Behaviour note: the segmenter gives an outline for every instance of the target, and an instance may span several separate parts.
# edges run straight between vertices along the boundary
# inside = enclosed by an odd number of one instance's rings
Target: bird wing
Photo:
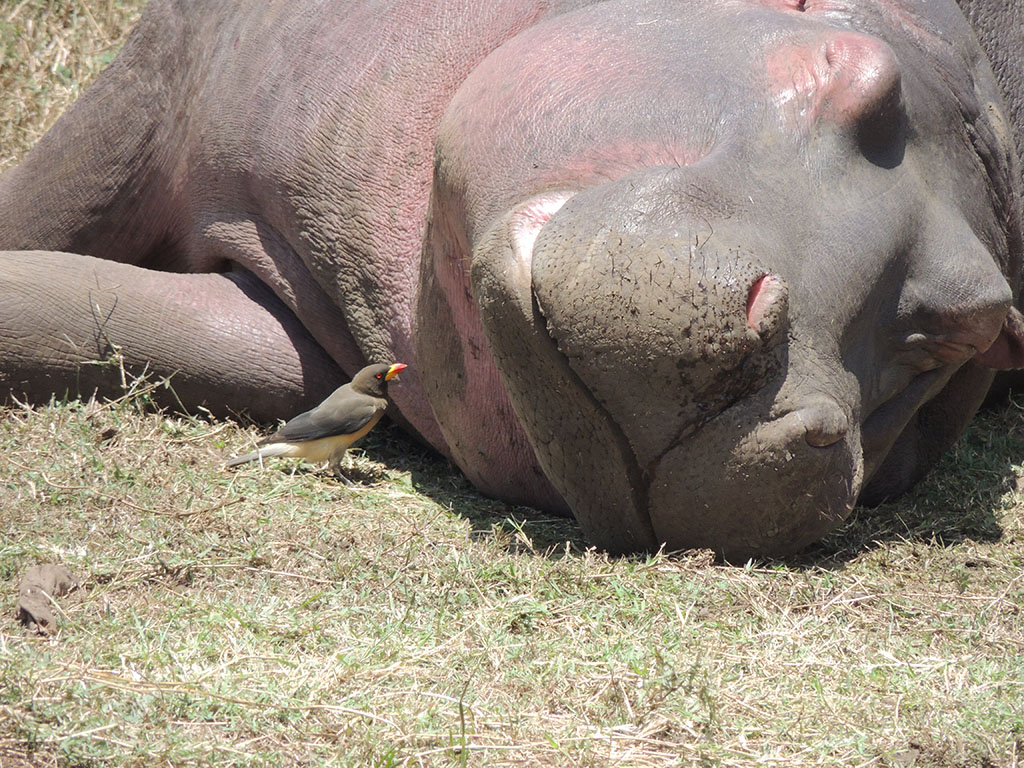
[[[356,433],[368,423],[379,412],[386,408],[386,400],[358,395],[351,395],[332,403],[330,399],[320,406],[297,416],[285,424],[275,433],[261,443],[292,442],[304,442],[329,437]]]

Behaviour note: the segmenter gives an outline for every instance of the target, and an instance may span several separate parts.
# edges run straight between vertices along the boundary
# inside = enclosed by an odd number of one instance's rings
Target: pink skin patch
[[[518,264],[526,270],[526,274],[519,277],[528,280],[532,279],[529,273],[532,266],[532,258],[534,245],[542,228],[575,193],[571,192],[557,192],[534,197],[514,214],[511,229]]]
[[[751,4],[786,12],[825,14],[836,13],[846,15],[848,11],[848,0],[746,0]]]
[[[1011,307],[1000,331],[994,342],[986,349],[980,352],[974,357],[974,361],[980,365],[998,370],[1010,370],[1024,368],[1024,317],[1015,307]]]
[[[998,370],[1017,369],[1024,363],[1024,319],[1016,308],[1011,308],[999,326],[992,317],[977,316],[955,320],[960,326],[957,330],[943,333],[932,333],[916,332],[909,335],[902,341],[907,348],[925,353],[927,370],[946,365],[959,365],[971,357],[977,364]]]
[[[919,40],[941,42],[931,25],[927,23],[927,12],[915,11],[913,6],[908,3],[888,1],[876,3],[876,9],[882,17],[886,25],[895,28],[901,28]],[[823,14],[836,13],[843,15],[847,13],[846,0],[747,0],[753,4],[782,11]]]
[[[755,4],[763,5],[772,8],[776,8],[782,10],[790,10],[799,12],[803,12],[807,10],[808,0],[755,0]]]
[[[777,275],[766,273],[756,280],[749,291],[746,306],[747,322],[750,328],[759,333],[763,331],[765,318],[784,291],[782,281]]]
[[[770,54],[765,64],[773,99],[787,124],[808,128],[821,118],[840,125],[851,125],[897,95],[900,87],[899,69],[892,50],[881,40],[855,32],[839,32],[812,43],[784,44]]]

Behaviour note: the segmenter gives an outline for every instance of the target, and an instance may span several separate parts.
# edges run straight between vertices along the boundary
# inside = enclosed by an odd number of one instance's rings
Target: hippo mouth
[[[858,501],[870,507],[898,495],[921,479],[934,462],[948,449],[975,413],[991,383],[994,372],[983,365],[952,365],[918,374],[902,392],[884,402],[869,414],[862,427],[865,482]]]
[[[947,383],[951,374],[950,369],[944,368],[923,372],[914,377],[906,388],[877,407],[865,418],[861,429],[866,478],[870,480],[886,458],[893,445],[922,405],[934,397]]]
[[[859,428],[833,399],[818,395],[787,409],[776,402],[786,371],[786,298],[784,285],[753,265],[744,273],[731,269],[727,288],[731,325],[721,327],[713,350],[700,347],[692,356],[666,353],[662,327],[633,326],[623,317],[612,318],[627,329],[618,341],[586,333],[594,318],[579,304],[566,308],[581,323],[568,334],[552,304],[551,282],[571,286],[573,279],[585,281],[586,263],[576,264],[577,278],[545,270],[562,234],[547,227],[574,195],[569,191],[536,197],[507,215],[474,250],[471,281],[494,358],[517,415],[548,478],[568,502],[590,541],[612,552],[709,547],[730,558],[794,552],[823,535],[851,512],[863,478]],[[652,349],[663,350],[650,358],[628,359],[632,346],[646,356]],[[725,309],[708,313],[716,328]],[[694,338],[704,338],[693,323],[686,327]],[[719,368],[702,359],[712,352]],[[685,332],[676,335],[678,344],[688,343]],[[656,283],[658,274],[644,272]]]

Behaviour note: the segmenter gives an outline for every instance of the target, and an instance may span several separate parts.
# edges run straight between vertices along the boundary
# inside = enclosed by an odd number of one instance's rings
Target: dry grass
[[[611,559],[585,548],[573,524],[483,499],[446,465],[391,430],[379,427],[355,462],[363,486],[346,490],[325,473],[282,461],[227,474],[219,462],[256,436],[251,428],[153,413],[144,386],[116,404],[71,402],[0,410],[0,576],[6,605],[0,625],[0,765],[5,766],[658,766],[1019,766],[1024,748],[1024,502],[1017,485],[1024,448],[1024,413],[1013,404],[984,416],[928,483],[899,503],[867,511],[800,558],[739,568],[716,565],[704,553]],[[52,638],[32,635],[15,623],[11,609],[20,575],[34,562],[66,563],[82,583],[59,603],[61,628]],[[83,42],[55,44],[55,50],[109,50],[91,40],[89,16],[62,3],[35,0],[1,12],[23,28],[52,29],[56,18],[77,19]],[[4,152],[19,154],[9,135],[38,136],[8,108],[54,88],[30,84],[32,71],[8,60],[4,66]],[[91,2],[91,16],[111,41],[131,8]]]
[[[81,91],[84,85],[112,60],[145,3],[138,1],[92,0],[88,2],[73,2],[69,0],[6,0],[0,6],[0,170],[16,162],[25,151],[38,140]]]
[[[34,562],[59,561],[71,566],[82,587],[60,602],[62,629],[54,638],[36,638],[15,625],[9,613],[0,633],[0,753],[25,765],[556,765],[822,765],[1013,766],[1024,745],[1024,595],[1021,496],[1002,487],[1007,455],[1023,447],[1020,416],[1013,445],[1002,445],[975,472],[962,467],[985,440],[976,432],[946,468],[953,486],[930,485],[901,504],[866,515],[802,559],[737,568],[716,565],[703,553],[612,560],[584,548],[573,525],[479,498],[463,481],[390,429],[379,432],[355,463],[365,485],[349,491],[323,473],[283,462],[230,475],[218,466],[231,447],[246,445],[253,435],[236,425],[152,414],[131,400],[118,404],[76,403],[7,410],[0,424],[0,573],[12,594],[20,574]],[[988,470],[1001,478],[975,499],[947,500],[973,487]],[[984,517],[992,530],[976,539],[963,537]]]

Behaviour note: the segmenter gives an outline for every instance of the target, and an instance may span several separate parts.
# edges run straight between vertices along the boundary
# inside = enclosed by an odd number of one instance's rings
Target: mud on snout
[[[790,366],[788,287],[783,279],[758,262],[757,233],[710,223],[698,212],[647,206],[640,216],[631,201],[658,199],[632,180],[573,193],[551,193],[530,200],[505,215],[473,249],[472,286],[493,354],[514,407],[548,478],[568,502],[590,541],[613,552],[710,547],[731,559],[790,553],[821,537],[849,514],[860,490],[862,471],[859,431],[836,401],[822,395],[794,399],[784,386]]]

